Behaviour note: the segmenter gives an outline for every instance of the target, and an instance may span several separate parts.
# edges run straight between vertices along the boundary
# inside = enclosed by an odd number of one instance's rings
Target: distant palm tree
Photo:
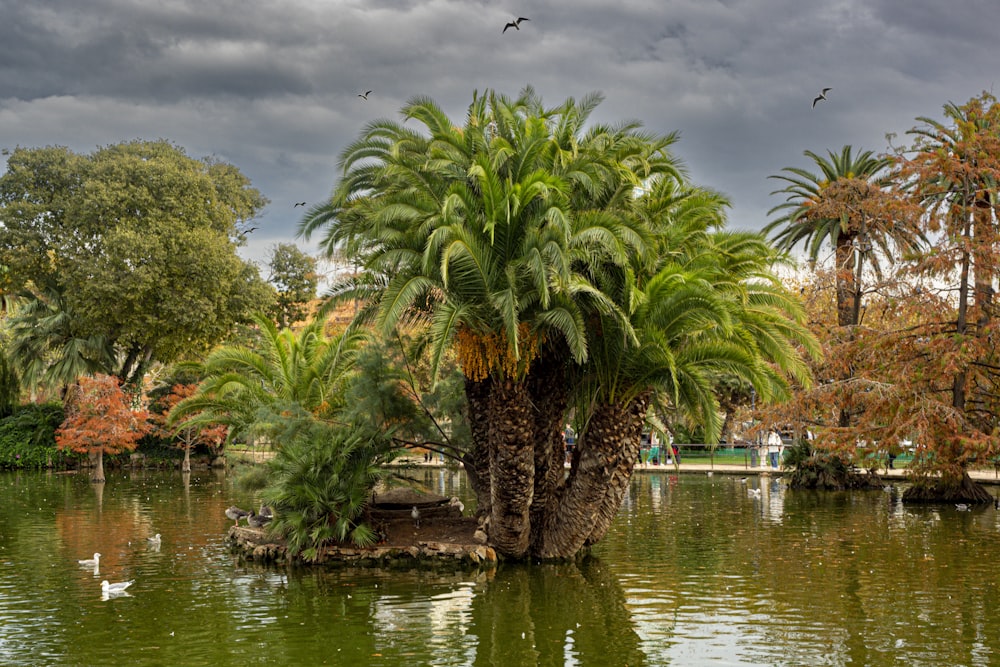
[[[99,374],[112,374],[114,367],[114,348],[103,335],[81,335],[74,326],[74,318],[62,294],[54,289],[20,298],[8,323],[11,341],[8,353],[24,387],[35,397],[37,391],[56,390],[63,396],[68,387],[76,383],[80,376]]]
[[[788,182],[786,187],[771,194],[787,194],[785,202],[771,209],[768,214],[782,214],[764,227],[764,234],[770,234],[781,249],[790,250],[800,243],[804,244],[810,261],[817,262],[825,243],[833,247],[836,274],[838,323],[842,326],[858,325],[860,319],[862,294],[861,273],[865,261],[880,275],[882,261],[891,260],[893,243],[904,252],[917,247],[922,237],[908,221],[910,214],[903,208],[902,199],[885,189],[891,158],[875,157],[871,151],[864,151],[854,157],[852,147],[847,145],[838,154],[828,151],[826,159],[809,150],[803,153],[814,161],[820,171],[816,174],[800,168],[786,167],[782,173],[770,177]]]

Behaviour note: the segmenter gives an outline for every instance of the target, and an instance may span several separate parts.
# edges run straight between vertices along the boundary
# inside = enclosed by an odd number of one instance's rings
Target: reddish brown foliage
[[[139,439],[149,431],[148,413],[143,410],[135,411],[131,409],[128,398],[121,389],[117,378],[105,375],[99,375],[92,377],[81,377],[78,383],[69,389],[66,400],[66,417],[55,436],[58,447],[80,453],[98,453],[115,454],[135,450]]]

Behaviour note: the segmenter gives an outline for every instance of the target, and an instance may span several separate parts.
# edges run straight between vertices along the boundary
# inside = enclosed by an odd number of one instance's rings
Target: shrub
[[[282,439],[284,443],[270,463],[270,484],[261,495],[276,513],[270,527],[271,531],[286,540],[290,556],[300,556],[309,561],[319,560],[321,547],[328,542],[350,542],[360,546],[371,544],[375,537],[373,530],[362,520],[371,492],[379,478],[386,474],[382,464],[391,456],[391,440],[383,434],[370,434],[305,418],[293,422]]]
[[[54,433],[64,419],[64,410],[60,404],[29,404],[16,409],[12,415],[0,420],[0,468],[39,469],[50,467],[64,468],[71,457],[65,452],[57,449]]]

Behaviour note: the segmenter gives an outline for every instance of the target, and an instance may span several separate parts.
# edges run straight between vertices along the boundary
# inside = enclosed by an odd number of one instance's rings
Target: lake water
[[[269,568],[239,564],[224,545],[228,505],[253,506],[254,499],[236,490],[223,473],[111,472],[102,490],[90,485],[84,476],[0,473],[0,665],[491,665],[1000,665],[1000,585],[995,570],[1000,533],[1000,514],[991,507],[964,513],[951,506],[903,508],[894,492],[817,493],[786,490],[778,479],[695,475],[637,474],[614,529],[584,564],[505,566],[492,573],[419,568],[325,570]],[[432,492],[469,498],[463,475],[425,468],[413,472]],[[100,581],[136,580],[127,596],[102,599]],[[99,574],[76,561],[101,552]],[[159,550],[145,542],[154,532],[162,535]]]

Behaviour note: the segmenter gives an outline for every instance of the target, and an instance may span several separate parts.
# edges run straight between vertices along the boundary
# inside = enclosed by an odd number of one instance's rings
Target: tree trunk
[[[628,489],[632,473],[640,452],[642,431],[645,423],[645,417],[651,396],[647,394],[636,398],[629,406],[624,427],[625,434],[622,446],[622,453],[618,456],[612,478],[602,503],[597,509],[593,529],[585,542],[585,546],[593,545],[603,539],[617,514]],[[671,446],[668,440],[665,447]]]
[[[93,467],[90,481],[94,483],[105,483],[105,478],[103,462],[103,448],[99,448],[97,451],[95,466]]]
[[[534,488],[534,448],[533,409],[530,395],[525,381],[493,380],[490,404],[490,429],[488,435],[490,455],[489,473],[490,483],[490,518],[488,534],[490,543],[498,553],[511,558],[527,557],[530,539],[530,511]]]
[[[835,275],[837,299],[838,325],[842,327],[856,325],[854,303],[854,298],[857,292],[855,273],[856,256],[852,242],[856,236],[841,234],[838,238],[835,250],[836,271]]]
[[[190,445],[186,445],[184,448],[184,456],[181,471],[187,473],[191,472],[190,455]]]
[[[471,451],[462,457],[469,481],[477,500],[477,515],[481,520],[491,515],[491,494],[489,436],[490,400],[490,392],[493,382],[489,379],[477,382],[465,378],[465,389],[469,423],[471,435]]]
[[[926,478],[917,481],[903,492],[902,499],[903,503],[942,503],[989,504],[994,502],[994,496],[980,484],[971,479],[967,472],[963,472],[960,479]]]
[[[530,514],[533,551],[541,533],[550,504],[563,485],[566,477],[565,463],[566,457],[566,446],[563,436],[569,395],[562,355],[545,355],[533,366],[528,379],[528,385],[532,400],[534,428],[534,490]]]
[[[584,432],[579,434],[577,442],[578,453],[562,491],[550,503],[532,555],[545,559],[572,558],[586,545],[597,541],[605,534],[619,508],[638,454],[648,397],[643,396],[625,405],[606,404],[597,406]]]

